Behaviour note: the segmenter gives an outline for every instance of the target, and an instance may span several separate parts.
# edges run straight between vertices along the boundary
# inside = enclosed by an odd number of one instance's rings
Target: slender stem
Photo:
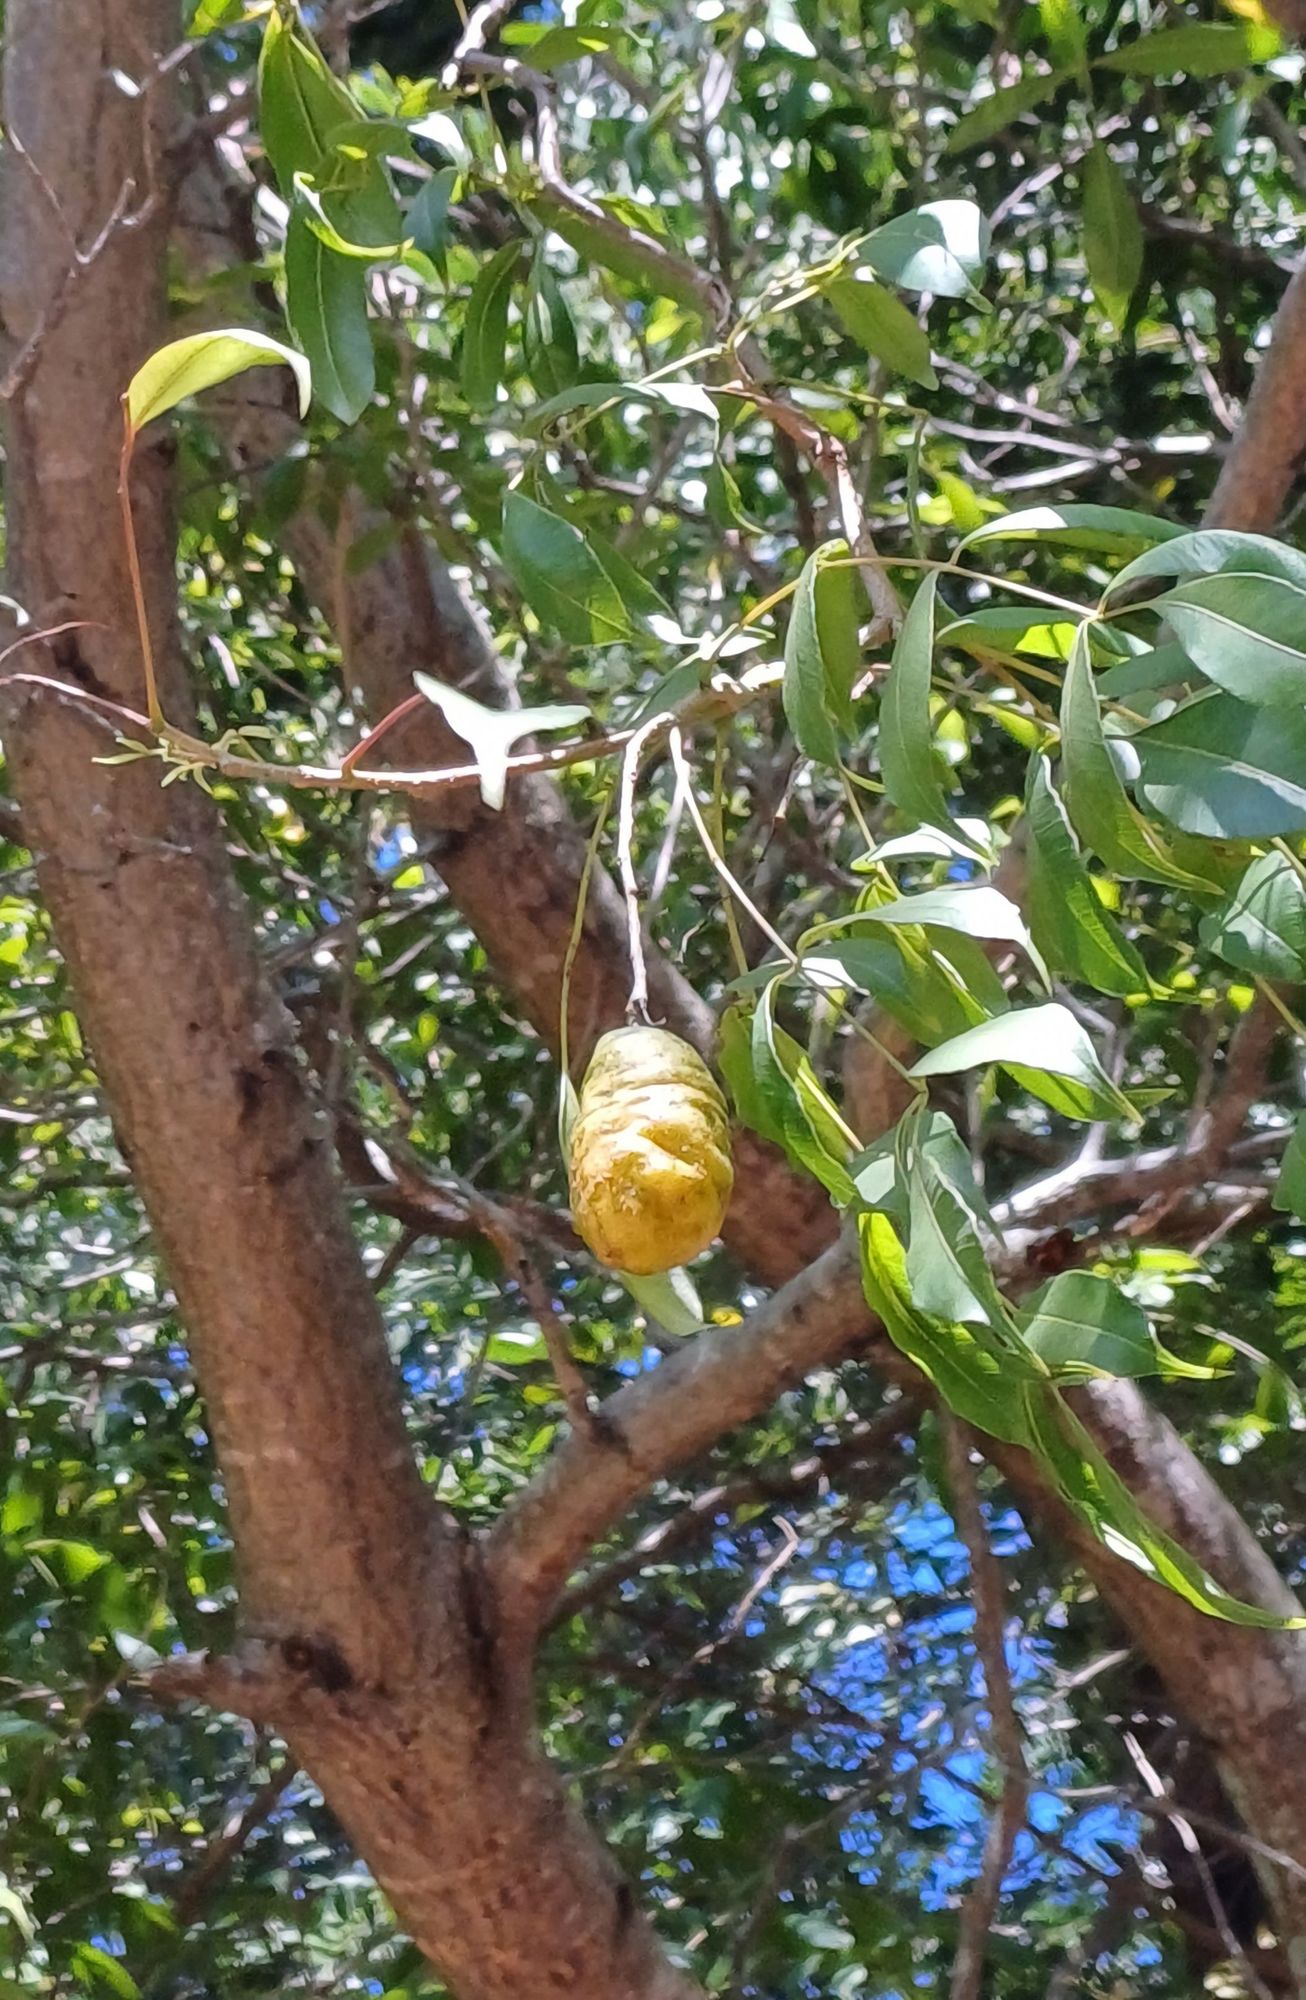
[[[594,828],[587,846],[581,873],[571,929],[562,967],[560,985],[559,1056],[564,1093],[570,1076],[569,1057],[569,1004],[572,974],[582,937],[590,885],[604,829],[612,802],[612,786],[610,781],[598,807]]]
[[[381,718],[377,724],[363,735],[341,759],[339,769],[342,776],[352,773],[365,751],[374,747],[378,740],[408,716],[426,704],[427,698],[420,693],[414,693]]]
[[[712,805],[712,830],[718,853],[725,855],[724,804],[725,724],[719,724],[717,729],[714,762]],[[741,974],[748,971],[748,959],[739,928],[732,897],[728,892],[721,895],[722,910],[736,971]],[[692,783],[688,771],[677,771],[681,795],[688,796]]]
[[[648,979],[641,919],[639,885],[633,857],[635,800],[641,752],[648,739],[666,727],[667,717],[660,713],[641,726],[631,738],[624,753],[621,774],[618,823],[618,860],[627,916],[627,930],[632,979],[627,1009],[627,1022],[652,1025],[648,1007]]]
[[[118,494],[126,551],[129,579],[135,610],[145,684],[148,724],[155,734],[162,735],[167,726],[159,698],[152,645],[130,495],[130,471],[136,436],[124,406],[124,436],[119,465]]]

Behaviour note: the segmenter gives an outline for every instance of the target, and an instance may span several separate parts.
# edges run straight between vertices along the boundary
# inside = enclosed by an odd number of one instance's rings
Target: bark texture
[[[633,1897],[535,1745],[524,1664],[504,1651],[476,1552],[418,1478],[379,1315],[352,1238],[329,1139],[284,1012],[265,981],[211,803],[191,785],[162,788],[157,764],[97,764],[117,744],[78,695],[90,693],[141,707],[142,675],[115,503],[121,391],[164,332],[172,103],[155,67],[181,35],[176,0],[9,0],[5,52],[6,167],[0,305],[13,350],[30,358],[8,417],[9,588],[42,625],[80,617],[97,623],[50,645],[39,665],[68,695],[14,682],[0,692],[6,745],[22,815],[95,1059],[188,1330],[222,1469],[240,1566],[244,1664],[199,1676],[193,1690],[275,1724],[306,1762],[411,1931],[462,2000],[685,2000],[694,1990],[665,1959]],[[169,442],[160,436],[140,454],[135,511],[165,709],[180,722],[190,707],[176,629]],[[115,70],[148,86],[135,97],[117,87]],[[103,236],[85,269],[76,253]]]
[[[611,1402],[617,1441],[573,1437],[502,1525],[486,1563],[431,1501],[414,1470],[378,1316],[351,1239],[326,1135],[284,1014],[263,979],[211,806],[190,788],[159,789],[157,767],[96,765],[112,741],[73,691],[141,702],[140,668],[114,515],[118,394],[162,332],[166,191],[174,178],[167,82],[128,98],[110,72],[146,77],[179,33],[173,0],[8,0],[6,78],[7,150],[0,302],[15,351],[31,355],[9,419],[10,587],[41,623],[86,616],[103,626],[51,646],[44,667],[70,694],[9,688],[2,713],[22,811],[100,1071],[187,1322],[230,1497],[249,1646],[239,1665],[198,1676],[192,1690],[276,1723],[312,1770],[409,1928],[462,2000],[685,2000],[695,1989],[671,1966],[533,1740],[528,1639],[576,1564],[646,1485],[761,1409],[808,1368],[859,1353],[902,1382],[911,1372],[870,1323],[849,1253],[826,1245],[834,1225],[823,1195],[750,1140],[730,1227],[739,1254],[772,1282],[811,1265],[740,1330],[705,1336]],[[1306,1857],[1305,1649],[1299,1635],[1243,1634],[1189,1612],[1061,1519],[1059,1524],[1183,1704],[1207,1732],[1250,1828],[1266,1843]],[[518,784],[502,816],[465,797],[423,811],[448,885],[535,1025],[551,1036],[582,850],[555,786]],[[378,717],[407,692],[419,664],[490,699],[507,699],[487,640],[414,530],[342,589],[337,546],[310,514],[293,529],[305,577],[346,638],[350,669]],[[1172,1431],[1126,1384],[1090,1396],[1092,1422],[1137,1495],[1236,1593],[1279,1608],[1285,1596],[1260,1548]],[[184,720],[188,703],[175,632],[166,440],[141,454],[136,505],[166,706]],[[579,1045],[620,1016],[628,985],[619,901],[600,878],[576,980]],[[653,1008],[701,1047],[711,1045],[711,1014],[671,968],[651,961]],[[260,458],[280,412],[255,398],[233,405],[232,435]],[[453,746],[433,714],[395,744],[405,761],[439,762]],[[1057,1506],[1018,1453],[1002,1462],[1032,1514],[1058,1521]],[[1299,1883],[1273,1874],[1280,1925],[1306,1940]],[[119,214],[86,269],[77,259]]]
[[[623,1446],[571,1437],[498,1527],[492,1545],[502,1602],[527,1636],[590,1548],[657,1478],[691,1461],[727,1431],[757,1415],[808,1370],[857,1355],[895,1382],[920,1387],[920,1379],[869,1317],[847,1250],[830,1249],[836,1218],[818,1186],[745,1134],[726,1236],[754,1276],[786,1289],[735,1331],[706,1334],[611,1403]],[[1174,1703],[1205,1733],[1252,1833],[1306,1862],[1306,1748],[1285,1768],[1281,1736],[1263,1729],[1266,1716],[1293,1717],[1301,1703],[1306,1656],[1303,1636],[1238,1632],[1189,1609],[1078,1529],[1022,1453],[999,1457],[1031,1519],[1062,1530],[1159,1673]],[[413,803],[414,822],[436,840],[435,865],[528,1018],[551,1044],[556,1037],[559,977],[579,884],[584,845],[553,779],[514,780],[503,814],[489,813],[466,791]],[[374,722],[408,696],[415,664],[493,704],[513,699],[485,628],[435,551],[412,526],[371,566],[350,574],[322,522],[308,509],[286,529],[305,582],[344,639],[349,674]],[[1276,1608],[1260,1546],[1182,1441],[1132,1384],[1115,1384],[1084,1413],[1141,1504],[1165,1523],[1172,1490],[1187,1492],[1191,1512],[1179,1536],[1235,1595]],[[579,1047],[622,1017],[629,984],[623,912],[615,884],[596,870],[584,940],[573,978],[573,1034]],[[295,428],[268,377],[251,377],[223,405],[222,420],[233,455],[252,466],[274,461]],[[209,159],[187,181],[183,221],[191,256],[221,258],[241,197]],[[706,1051],[715,1031],[710,1009],[659,952],[648,952],[653,1011]],[[400,726],[383,746],[398,768],[465,762],[466,751],[433,711]],[[1225,1149],[1239,1133],[1259,1076],[1253,1059],[1247,1077],[1222,1093],[1222,1123],[1184,1185],[1217,1177]],[[863,1133],[891,1125],[899,1109],[895,1072],[878,1064],[850,1077]],[[1306,1901],[1300,1879],[1272,1869],[1265,1884],[1282,1931],[1306,1938]],[[1239,1696],[1252,1661],[1263,1699],[1246,1727]],[[1060,1203],[1055,1220],[1100,1209],[1110,1195],[1097,1183],[1087,1204]],[[1143,1161],[1125,1199],[1152,1188],[1156,1172]],[[354,498],[353,537],[376,524],[363,501]],[[1279,364],[1289,385],[1297,364],[1292,345]]]

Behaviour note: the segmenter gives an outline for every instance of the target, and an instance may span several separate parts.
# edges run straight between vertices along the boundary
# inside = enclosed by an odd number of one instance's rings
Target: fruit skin
[[[719,1234],[733,1184],[728,1119],[723,1095],[697,1052],[678,1036],[658,1028],[631,1026],[606,1033],[597,1044],[580,1092],[578,1114],[571,1134],[569,1168],[573,1217],[579,1234],[603,1265],[638,1276],[651,1275],[691,1261]]]

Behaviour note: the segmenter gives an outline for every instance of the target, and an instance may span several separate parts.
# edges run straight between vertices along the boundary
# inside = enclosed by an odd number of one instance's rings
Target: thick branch
[[[1272,533],[1292,490],[1306,449],[1306,265],[1303,261],[1288,285],[1274,320],[1269,348],[1261,360],[1241,425],[1230,446],[1204,518],[1204,526]]]

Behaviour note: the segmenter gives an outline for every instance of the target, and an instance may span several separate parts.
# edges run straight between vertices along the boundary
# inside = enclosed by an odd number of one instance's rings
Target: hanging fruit
[[[651,1275],[688,1262],[706,1248],[720,1231],[733,1183],[728,1120],[723,1095],[696,1050],[672,1032],[652,1027],[631,1026],[606,1033],[598,1042],[583,1083],[570,1142],[569,1172],[574,1223],[580,1235],[602,1264],[635,1275]]]

